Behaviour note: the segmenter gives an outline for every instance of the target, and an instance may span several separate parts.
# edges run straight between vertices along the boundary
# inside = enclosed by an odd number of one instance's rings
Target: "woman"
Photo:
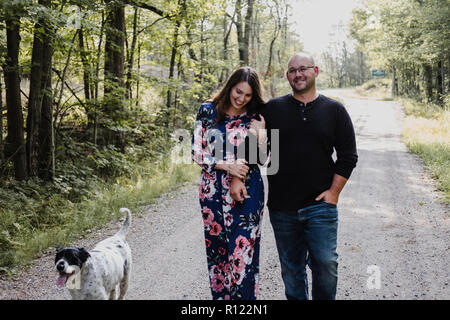
[[[230,77],[221,91],[211,100],[201,105],[197,117],[194,130],[192,148],[193,160],[202,167],[200,190],[200,202],[204,224],[206,249],[211,289],[213,299],[233,299],[256,300],[258,288],[260,229],[264,203],[264,188],[262,178],[257,164],[249,164],[245,157],[246,143],[253,140],[246,138],[249,130],[256,136],[259,145],[263,145],[266,140],[265,125],[263,117],[257,115],[258,110],[264,105],[258,76],[252,68],[242,67],[235,71]]]

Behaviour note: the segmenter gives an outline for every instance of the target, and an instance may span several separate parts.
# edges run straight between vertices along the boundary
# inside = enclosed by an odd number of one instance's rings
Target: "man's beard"
[[[307,80],[306,82],[306,86],[302,89],[297,89],[295,85],[295,82],[294,84],[290,84],[292,88],[294,93],[297,94],[303,94],[307,92],[314,86],[315,82],[315,80],[313,79],[308,82]]]

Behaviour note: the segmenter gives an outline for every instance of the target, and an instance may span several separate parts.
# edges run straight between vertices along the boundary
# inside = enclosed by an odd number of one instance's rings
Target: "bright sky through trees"
[[[309,52],[318,56],[325,51],[329,43],[332,39],[329,34],[333,31],[333,25],[338,25],[341,21],[346,27],[352,16],[352,9],[356,8],[360,0],[292,0],[291,4],[292,8],[291,22],[293,23],[293,29],[296,30],[300,37],[300,39],[304,44],[305,51]],[[348,35],[340,34],[340,39]]]

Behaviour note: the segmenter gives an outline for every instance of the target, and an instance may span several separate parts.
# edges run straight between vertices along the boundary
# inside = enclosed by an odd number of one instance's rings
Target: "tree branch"
[[[63,78],[63,76],[60,71],[54,68],[52,68],[52,69],[61,81],[64,81],[64,84],[69,90],[72,94],[77,100],[80,104],[82,106],[87,110],[88,110],[87,106],[85,105],[81,99],[77,96],[75,91],[68,85],[67,80],[66,82]]]
[[[123,1],[127,4],[141,8],[149,10],[161,16],[162,17],[171,17],[171,15],[169,13],[159,9],[153,6],[138,0],[125,0],[127,1]]]
[[[149,25],[146,26],[139,30],[138,31],[137,33],[138,35],[145,31],[146,29],[150,28],[156,24],[158,22],[164,19],[168,18],[169,17],[162,17],[157,19]]]

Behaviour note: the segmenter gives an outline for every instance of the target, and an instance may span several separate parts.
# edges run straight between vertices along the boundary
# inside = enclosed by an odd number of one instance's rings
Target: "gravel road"
[[[449,272],[450,218],[449,207],[440,203],[440,195],[418,157],[408,153],[401,139],[402,108],[397,102],[363,99],[353,95],[350,90],[327,90],[322,93],[343,99],[356,129],[359,158],[358,165],[340,197],[338,242],[339,274],[337,299],[450,299]],[[128,238],[133,254],[133,271],[127,299],[190,299],[197,300],[210,299],[210,295],[203,235],[203,227],[198,200],[197,183],[191,183],[161,197],[157,204],[148,207],[147,212],[141,216],[135,215]],[[16,280],[0,281],[0,299],[70,299],[68,291],[55,286],[57,276],[53,269],[54,252],[49,252],[17,276]],[[280,267],[272,230],[266,208],[264,212],[261,248],[260,299],[280,300],[285,299]],[[121,222],[112,222],[105,228],[88,235],[73,245],[92,249],[96,242],[114,233],[120,228]]]

